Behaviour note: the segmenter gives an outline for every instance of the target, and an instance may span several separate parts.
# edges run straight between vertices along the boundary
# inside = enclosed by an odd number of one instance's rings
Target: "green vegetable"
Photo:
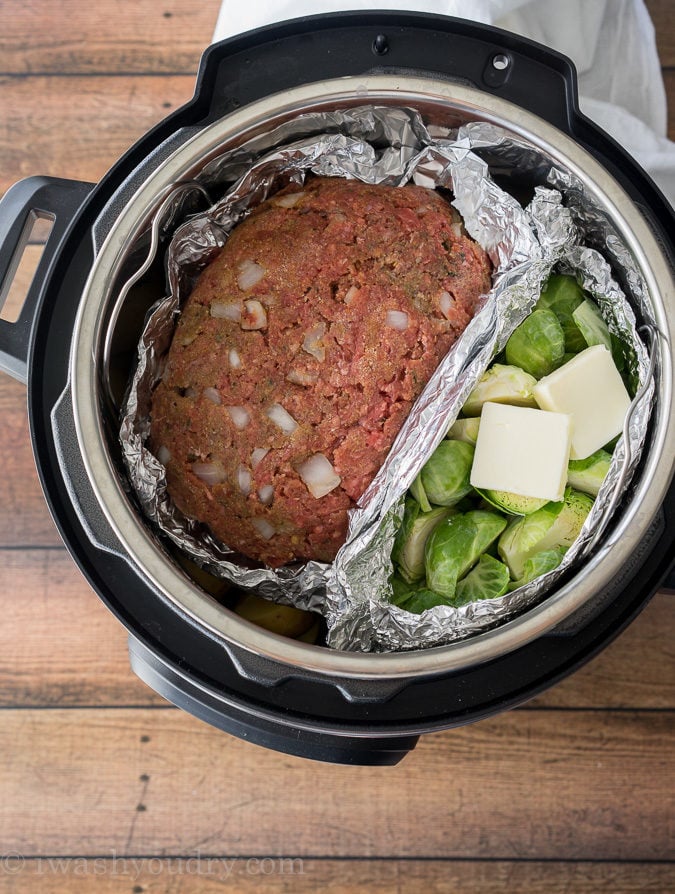
[[[410,494],[413,496],[420,506],[421,509],[426,512],[430,511],[432,507],[429,501],[421,481],[421,476],[418,474],[409,489]]]
[[[597,495],[610,467],[612,456],[604,450],[600,449],[586,458],[579,460],[570,460],[568,465],[567,484],[578,490],[593,496]]]
[[[473,510],[463,514],[452,516],[438,525],[427,541],[425,552],[426,577],[427,587],[449,598],[454,596],[457,583],[478,560],[481,555],[502,532],[506,525],[506,520],[495,513],[481,510]]]
[[[571,488],[567,488],[564,501],[557,503],[550,502],[535,512],[510,523],[500,538],[498,545],[499,554],[509,567],[513,578],[517,580],[525,575],[525,562],[539,552],[560,547],[569,548],[577,537],[594,501],[589,496]]]
[[[439,605],[448,605],[447,599],[440,594],[425,588],[414,591],[409,597],[400,607],[412,613],[419,614],[432,607]]]
[[[597,306],[589,300],[584,300],[575,310],[572,316],[581,333],[588,347],[602,343],[608,350],[612,351],[612,339],[608,328]]]
[[[466,442],[450,440],[444,440],[438,446],[421,471],[420,478],[423,489],[430,503],[441,506],[452,506],[472,491],[469,480],[474,454],[474,447]]]
[[[508,589],[512,591],[532,581],[546,573],[555,569],[560,563],[566,551],[562,546],[554,549],[543,550],[526,559],[524,563],[522,577],[510,583]]]
[[[485,489],[483,490],[476,488],[477,492],[492,506],[505,512],[510,515],[516,515],[521,516],[530,514],[536,511],[546,504],[548,500],[544,498],[537,498],[524,496],[506,491]]]
[[[448,431],[446,438],[467,442],[475,446],[477,439],[480,422],[480,417],[471,417],[467,418],[460,418],[455,421]]]
[[[550,276],[535,308],[550,309],[555,313],[563,330],[565,341],[565,352],[573,355],[584,349],[587,345],[573,317],[573,312],[585,299],[585,293],[572,276],[554,274]]]
[[[497,598],[507,592],[510,578],[508,566],[487,554],[483,554],[476,565],[465,577],[458,581],[452,604],[456,607],[480,600]]]
[[[452,510],[444,507],[437,507],[428,512],[422,512],[418,503],[410,498],[406,498],[403,520],[395,539],[392,554],[392,560],[397,567],[400,575],[406,582],[413,583],[420,581],[424,576],[425,571],[424,558],[424,548],[428,538],[436,526],[448,516]]]
[[[533,396],[532,390],[537,381],[533,376],[516,366],[504,365],[495,363],[485,372],[467,399],[462,409],[464,415],[472,417],[480,415],[484,403],[488,401],[537,408],[537,404]]]
[[[565,351],[565,333],[553,309],[539,308],[533,311],[512,333],[505,346],[505,353],[508,364],[518,367],[538,379],[550,373],[561,364]]]
[[[398,575],[394,574],[390,579],[390,583],[392,591],[390,598],[391,603],[398,606],[402,606],[413,593],[414,589],[408,582],[404,580]]]

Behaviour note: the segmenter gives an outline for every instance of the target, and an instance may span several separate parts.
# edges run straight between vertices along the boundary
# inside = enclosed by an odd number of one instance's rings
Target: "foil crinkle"
[[[174,227],[167,259],[170,293],[151,309],[138,348],[138,361],[122,412],[120,439],[130,481],[143,512],[170,540],[211,573],[272,600],[321,613],[327,621],[327,645],[337,649],[359,651],[411,650],[450,643],[500,625],[541,600],[555,581],[594,549],[638,462],[645,439],[654,390],[649,354],[637,331],[636,315],[623,290],[627,288],[641,320],[651,320],[647,288],[628,251],[601,210],[585,195],[583,184],[548,160],[528,142],[496,125],[475,121],[452,131],[427,125],[414,109],[364,106],[352,109],[304,114],[208,162],[196,178],[202,190],[221,198],[205,211],[192,214]],[[384,463],[350,515],[347,539],[333,563],[310,562],[273,570],[255,565],[216,540],[202,524],[185,517],[173,504],[167,492],[164,468],[147,448],[151,394],[161,377],[177,316],[200,271],[218,254],[233,227],[270,195],[290,183],[302,184],[308,173],[399,186],[409,183],[450,190],[467,232],[487,251],[494,265],[493,286],[474,318],[437,368],[402,427]],[[557,569],[505,596],[456,608],[438,605],[417,616],[390,604],[391,548],[402,517],[405,492],[456,418],[470,391],[512,332],[534,307],[545,281],[553,270],[573,274],[595,300],[610,330],[628,346],[630,372],[637,389],[623,437],[619,440],[609,471],[581,533]],[[525,208],[491,176],[491,169],[525,171],[537,185]]]

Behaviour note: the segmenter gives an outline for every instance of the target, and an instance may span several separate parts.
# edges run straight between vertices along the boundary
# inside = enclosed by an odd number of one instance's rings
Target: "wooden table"
[[[224,735],[164,703],[134,677],[128,667],[125,632],[87,586],[61,544],[39,490],[29,441],[24,388],[4,375],[0,380],[0,892],[212,892],[416,891],[451,892],[674,891],[675,604],[672,595],[660,592],[627,631],[586,669],[521,709],[462,729],[426,736],[403,763],[394,769],[336,768],[273,753]],[[38,173],[95,181],[140,134],[191,96],[198,59],[213,30],[220,0],[103,0],[99,1],[0,0],[0,194],[22,176]],[[671,0],[650,0],[672,110],[675,106],[675,25]]]

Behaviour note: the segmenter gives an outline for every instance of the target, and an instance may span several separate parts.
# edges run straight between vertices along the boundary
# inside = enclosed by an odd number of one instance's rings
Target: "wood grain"
[[[61,546],[61,541],[50,515],[40,486],[32,452],[28,421],[26,387],[0,373],[0,455],[2,459],[3,473],[0,477],[0,546]]]
[[[672,806],[675,772],[672,738],[675,729],[675,712],[512,712],[497,719],[423,738],[415,751],[396,768],[358,768],[323,765],[267,751],[225,735],[176,710],[81,709],[77,710],[3,710],[0,728],[0,791],[0,838],[7,853],[64,855],[195,854],[396,857],[429,855],[448,858],[639,860],[675,860]]]
[[[675,879],[673,865],[616,863],[597,864],[585,862],[532,862],[392,859],[384,861],[309,859],[298,857],[253,856],[242,859],[214,856],[175,858],[160,856],[123,858],[114,856],[109,858],[53,857],[30,859],[24,862],[14,856],[7,861],[8,871],[0,874],[0,894],[11,894],[48,888],[49,894],[81,894],[94,890],[99,894],[219,894],[225,889],[232,894],[257,894],[262,888],[270,894],[298,894],[322,892],[329,894],[387,894],[404,891],[421,891],[432,894],[502,894],[506,891],[522,894],[566,894],[589,890],[597,894],[671,893]]]
[[[87,77],[64,78],[55,76],[38,76],[26,78],[0,77],[0,195],[15,182],[28,175],[39,174],[96,182],[133,143],[177,107],[191,99],[195,84],[194,74],[173,76]]]
[[[99,600],[64,550],[0,551],[0,706],[156,705],[165,703],[135,677],[129,668],[124,628]],[[675,665],[675,599],[658,595],[617,641],[577,674],[532,701],[528,707],[606,707],[648,709],[675,709],[675,676],[667,671]]]
[[[41,0],[7,0],[0,4],[0,72],[25,74],[46,73],[90,74],[103,72],[146,73],[191,73],[196,71],[200,55],[210,42],[221,0],[137,0],[131,3],[120,0],[102,0],[96,3],[84,3],[80,0],[61,0],[57,4]]]
[[[657,49],[662,67],[675,67],[675,11],[671,0],[646,0],[645,4],[652,20],[654,26]]]

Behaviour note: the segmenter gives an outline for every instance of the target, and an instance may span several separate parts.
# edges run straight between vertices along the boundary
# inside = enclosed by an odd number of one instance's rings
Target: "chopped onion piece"
[[[244,407],[240,406],[227,406],[226,409],[230,415],[234,424],[237,429],[242,430],[250,423],[250,415]]]
[[[220,405],[222,401],[220,394],[216,388],[212,387],[206,387],[203,392],[204,397],[211,402],[216,405]]]
[[[212,486],[223,482],[226,477],[224,469],[220,463],[193,463],[191,468],[193,473],[202,481],[208,485]]]
[[[245,330],[257,330],[267,328],[267,314],[263,305],[258,300],[252,299],[244,301],[244,310],[241,320],[241,328]]]
[[[451,230],[454,236],[458,239],[462,238],[464,233],[462,224],[458,222],[451,224]]]
[[[210,314],[213,318],[226,319],[236,322],[240,321],[242,312],[241,303],[238,301],[233,302],[213,301],[210,307]]]
[[[160,463],[165,466],[170,462],[171,458],[171,452],[165,445],[161,445],[157,453],[157,458]]]
[[[266,540],[270,540],[276,533],[276,529],[265,519],[261,518],[255,518],[251,520],[253,525],[261,536]]]
[[[275,402],[267,411],[267,415],[275,425],[287,434],[293,433],[298,426],[296,420],[279,404]]]
[[[325,348],[322,343],[322,339],[326,331],[326,327],[325,323],[319,323],[306,332],[303,342],[303,350],[313,356],[321,362],[325,361]]]
[[[251,458],[251,466],[255,469],[262,460],[269,452],[269,448],[256,448],[252,451]]]
[[[407,329],[408,325],[408,315],[405,311],[389,310],[386,314],[386,325],[396,330],[403,331]]]
[[[189,346],[193,342],[194,342],[197,337],[197,332],[190,333],[184,334],[180,336],[179,341],[180,345],[185,347]]]
[[[441,291],[439,298],[439,303],[440,309],[444,316],[449,319],[455,300],[448,291]]]
[[[246,291],[251,289],[265,276],[265,269],[261,266],[253,261],[249,260],[245,260],[240,264],[237,279],[237,284],[242,291]]]
[[[297,369],[291,369],[285,378],[292,383],[303,386],[310,386],[314,384],[318,381],[318,373],[314,373]]]
[[[271,504],[273,497],[274,493],[274,489],[273,485],[263,485],[258,491],[258,496],[260,500],[263,504],[267,505]]]
[[[252,479],[250,471],[244,466],[240,465],[237,471],[237,481],[238,487],[243,496],[247,496],[250,494],[251,490]]]
[[[352,285],[348,290],[345,295],[344,300],[345,305],[349,305],[358,294],[360,290],[357,286]]]
[[[240,368],[242,364],[240,356],[238,352],[235,348],[231,348],[228,353],[228,357],[229,363],[232,368]]]
[[[318,499],[329,493],[341,483],[341,479],[330,462],[324,454],[318,453],[311,456],[297,467],[298,473],[312,495]]]
[[[299,191],[301,192],[289,193],[274,200],[275,205],[286,208],[291,208],[305,195],[304,191]]]

